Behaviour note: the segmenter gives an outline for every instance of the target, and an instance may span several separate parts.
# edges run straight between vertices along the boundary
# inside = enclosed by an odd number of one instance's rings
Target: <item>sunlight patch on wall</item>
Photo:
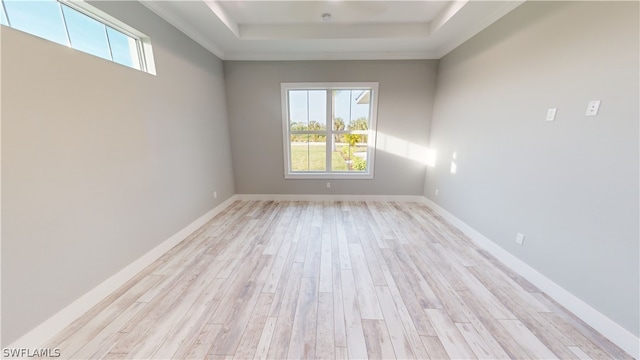
[[[429,167],[435,167],[436,161],[437,152],[436,149],[430,148],[427,149],[426,165]]]
[[[394,155],[401,157],[424,164],[431,167],[435,166],[436,153],[435,149],[429,149],[428,147],[421,145],[393,136],[379,132],[377,135],[376,148]]]
[[[451,174],[456,174],[457,170],[457,166],[456,162],[457,156],[457,152],[453,152],[452,157],[450,171]]]

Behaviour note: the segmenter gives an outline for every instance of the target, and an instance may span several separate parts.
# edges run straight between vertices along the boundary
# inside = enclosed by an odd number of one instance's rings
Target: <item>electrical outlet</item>
[[[439,194],[439,189],[435,189],[435,196],[438,196]]]
[[[217,198],[217,193],[215,190],[214,192],[213,196],[214,194],[214,199]]]
[[[526,236],[521,233],[518,233],[515,242],[520,245],[524,245],[523,244],[525,237]]]
[[[588,107],[586,112],[586,116],[593,116],[597,115],[599,108],[600,104],[600,100],[594,100],[589,102]]]
[[[326,183],[326,188],[329,189],[331,188],[331,183],[329,182]]]

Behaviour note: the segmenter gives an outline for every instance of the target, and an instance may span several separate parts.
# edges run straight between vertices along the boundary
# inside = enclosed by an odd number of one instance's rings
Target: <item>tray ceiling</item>
[[[522,1],[351,1],[342,0],[320,1],[276,1],[264,0],[198,1],[142,1],[140,2],[223,60],[277,60],[372,59],[437,59],[443,56],[524,2]]]

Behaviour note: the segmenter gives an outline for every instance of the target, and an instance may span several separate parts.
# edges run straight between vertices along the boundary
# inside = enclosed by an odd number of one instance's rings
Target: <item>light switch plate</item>
[[[549,108],[547,114],[546,121],[550,122],[555,120],[557,109],[555,108]]]

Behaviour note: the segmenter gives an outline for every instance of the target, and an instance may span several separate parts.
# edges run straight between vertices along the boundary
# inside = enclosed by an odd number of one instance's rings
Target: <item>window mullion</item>
[[[310,140],[310,136],[308,134],[307,136],[307,170],[308,172],[311,168],[310,157],[310,143],[309,145]],[[310,114],[309,97],[309,93],[307,90],[306,94],[307,98],[306,100],[307,110],[307,122],[309,128],[310,126]]]
[[[64,16],[63,6],[59,1],[58,3],[58,7],[59,7],[62,18],[66,36],[67,41],[67,45],[68,47],[72,47],[70,36],[67,24],[65,14]]]
[[[0,1],[4,11],[5,17],[7,21],[7,25],[10,27],[12,27],[11,25],[11,21],[5,5],[4,2],[4,0],[3,0],[1,1]]]
[[[326,142],[325,146],[326,150],[326,167],[325,172],[332,172],[332,166],[331,162],[332,158],[332,154],[334,149],[334,141],[332,131],[332,120],[333,116],[332,99],[332,90],[327,88],[326,93],[326,123],[325,127],[326,131]]]
[[[113,54],[111,46],[110,38],[109,37],[107,27],[106,25],[103,25],[105,35],[107,40],[107,44],[111,61],[114,61]]]
[[[307,140],[306,144],[307,148],[307,169],[305,170],[310,171],[311,169],[310,151],[310,137],[311,136],[307,135]]]

